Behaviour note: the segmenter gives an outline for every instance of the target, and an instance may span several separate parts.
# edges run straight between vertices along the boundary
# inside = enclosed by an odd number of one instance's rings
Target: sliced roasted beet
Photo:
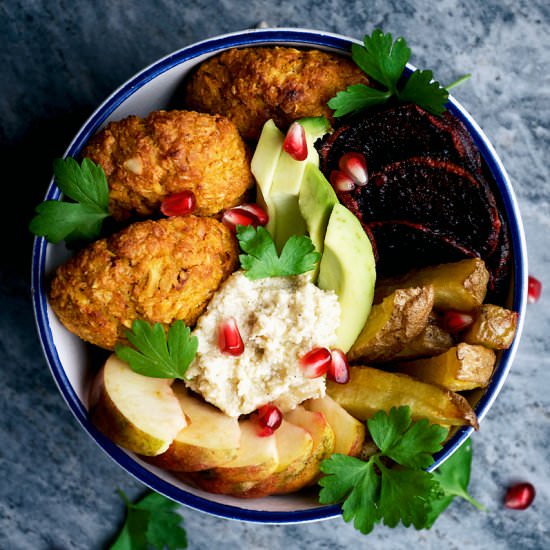
[[[453,162],[477,174],[481,174],[481,160],[479,152],[464,125],[450,111],[439,117],[431,115],[414,104],[405,104],[382,110],[368,110],[360,117],[341,127],[322,141],[319,147],[322,171],[327,174],[338,168],[340,159],[344,154],[352,152],[363,154],[370,172],[378,171],[382,166],[415,156],[428,156],[435,159]]]
[[[475,252],[459,244],[450,236],[441,234],[422,225],[403,221],[388,220],[390,221],[372,222],[365,224],[373,236],[377,247],[379,258],[377,265],[377,272],[384,276],[391,276],[404,273],[414,268],[443,263],[457,261],[465,258],[478,256]]]
[[[506,299],[506,291],[509,286],[509,278],[511,251],[509,229],[502,215],[499,214],[501,223],[501,229],[499,235],[499,239],[495,251],[485,261],[490,273],[488,288],[487,302],[498,303]]]
[[[494,252],[497,245],[501,222],[492,194],[488,193],[486,187],[464,169],[452,163],[424,157],[417,157],[388,165],[378,172],[373,174],[369,183],[365,186],[356,188],[349,193],[355,201],[363,222],[394,220],[401,220],[424,226],[441,234],[449,235],[452,239],[485,258]]]

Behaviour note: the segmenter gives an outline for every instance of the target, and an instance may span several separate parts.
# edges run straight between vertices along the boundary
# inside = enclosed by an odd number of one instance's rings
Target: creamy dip
[[[186,374],[188,386],[227,414],[234,417],[252,412],[266,403],[273,402],[284,412],[293,408],[304,400],[325,396],[325,377],[310,379],[305,377],[298,360],[314,347],[332,347],[336,342],[336,334],[340,317],[340,307],[335,292],[322,290],[307,280],[307,275],[292,277],[278,277],[250,280],[239,270],[228,279],[210,302],[206,312],[200,318],[194,332],[199,342],[198,353]],[[220,352],[218,345],[218,326],[230,316],[236,320],[244,345],[244,352],[239,357]]]

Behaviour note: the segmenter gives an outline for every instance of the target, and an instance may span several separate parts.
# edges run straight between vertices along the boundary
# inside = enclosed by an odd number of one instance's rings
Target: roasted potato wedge
[[[405,346],[394,358],[400,360],[421,358],[422,357],[429,357],[442,354],[454,345],[454,341],[451,335],[438,325],[436,316],[432,314],[428,319],[428,323],[423,331],[409,342]]]
[[[379,282],[375,291],[375,303],[379,302],[397,289],[411,287],[432,285],[434,289],[434,308],[442,310],[453,309],[461,311],[470,311],[480,306],[485,298],[489,277],[489,273],[480,257],[420,269],[398,278],[387,279]]]
[[[470,425],[478,430],[478,423],[476,414],[463,396],[438,386],[419,381],[407,375],[387,372],[369,367],[357,366],[350,369],[350,381],[346,384],[327,383],[327,393],[331,397],[353,416],[358,419],[365,420],[371,417],[379,410],[389,411],[393,407],[410,406],[412,418],[416,420],[426,418],[432,423],[444,425]]]
[[[352,361],[359,360],[366,362],[389,360],[402,350],[404,346],[424,330],[434,303],[434,292],[432,286],[411,288],[398,289],[384,299],[381,303],[374,306],[361,333],[348,353],[348,359]]]
[[[442,354],[434,357],[396,364],[397,370],[425,382],[439,385],[453,391],[462,391],[487,386],[493,371],[496,358],[494,351],[483,346],[461,343]]]
[[[489,348],[497,350],[509,348],[513,341],[516,331],[518,319],[518,313],[492,304],[484,304],[480,308],[473,324],[463,333],[462,338],[466,343],[482,345]]]

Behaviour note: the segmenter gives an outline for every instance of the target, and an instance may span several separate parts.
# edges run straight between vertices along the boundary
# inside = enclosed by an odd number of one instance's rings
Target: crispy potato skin
[[[432,286],[397,289],[381,303],[374,305],[364,328],[348,354],[348,358],[352,361],[360,360],[364,362],[389,360],[400,352],[406,344],[415,338],[426,328],[434,302],[434,291]]]
[[[492,304],[483,304],[479,309],[477,316],[474,322],[466,331],[463,335],[463,340],[468,343],[482,345],[495,350],[508,349],[511,345],[515,336],[519,314],[518,313]]]
[[[263,124],[271,118],[284,131],[292,121],[300,118],[323,115],[332,120],[332,112],[326,104],[338,92],[353,84],[368,84],[368,79],[360,69],[349,59],[336,55],[314,50],[303,51],[286,47],[230,49],[203,63],[190,79],[187,85],[185,102],[188,108],[226,116],[233,121],[245,139],[254,140],[258,138]]]
[[[225,209],[241,203],[247,191],[254,184],[249,165],[249,153],[234,124],[224,117],[188,111],[154,111],[144,119],[133,116],[111,123],[92,138],[82,154],[104,167],[109,186],[109,209],[115,219],[124,220],[131,216],[143,218],[157,213],[162,201],[166,196],[184,191],[193,191],[197,204],[194,213],[198,215],[214,215]]]
[[[125,341],[124,334],[135,319],[143,319],[151,323],[159,322],[167,326],[179,318],[189,325],[193,325],[219,286],[237,266],[238,252],[236,241],[227,228],[216,219],[188,216],[138,222],[109,238],[96,241],[58,268],[51,285],[49,296],[52,308],[66,328],[88,342],[112,350],[116,343]]]

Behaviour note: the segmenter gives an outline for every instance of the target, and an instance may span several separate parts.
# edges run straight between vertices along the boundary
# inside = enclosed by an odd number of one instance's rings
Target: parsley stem
[[[445,85],[445,89],[448,91],[453,88],[461,84],[467,80],[472,76],[469,72],[446,86]]]

